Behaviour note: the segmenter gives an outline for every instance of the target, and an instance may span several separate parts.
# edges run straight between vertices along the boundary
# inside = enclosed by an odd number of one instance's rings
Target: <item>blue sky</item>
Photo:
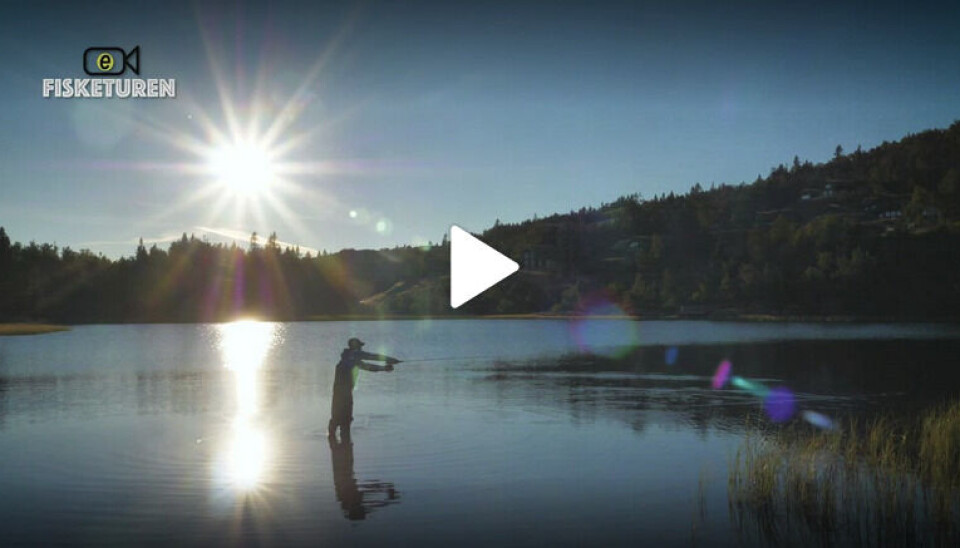
[[[14,240],[52,242],[115,256],[132,254],[137,238],[162,242],[185,231],[219,241],[234,234],[278,232],[280,240],[316,249],[369,248],[439,240],[452,222],[478,232],[497,220],[516,221],[610,201],[624,194],[687,191],[694,183],[749,182],[796,155],[815,162],[829,159],[836,145],[868,147],[960,119],[960,21],[956,7],[829,3],[789,7],[727,3],[641,3],[451,2],[265,4],[240,1],[210,5],[124,2],[98,5],[19,3],[0,6],[0,39],[8,60],[1,65],[3,101],[0,110],[0,221]],[[234,197],[212,185],[213,175],[188,168],[207,164],[196,143],[215,144],[211,126],[229,134],[225,103],[243,127],[257,114],[261,133],[293,104],[277,142],[298,144],[276,160],[293,171],[271,192],[274,199]],[[82,50],[94,45],[141,46],[141,77],[177,78],[178,98],[163,100],[68,100],[41,98],[42,78],[82,78]],[[204,199],[189,202],[188,197],[210,188]]]

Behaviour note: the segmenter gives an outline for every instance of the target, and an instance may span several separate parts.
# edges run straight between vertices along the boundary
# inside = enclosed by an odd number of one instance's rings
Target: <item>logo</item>
[[[138,45],[128,51],[116,46],[88,47],[83,53],[83,73],[93,78],[44,78],[42,82],[42,94],[44,98],[150,98],[176,98],[176,81],[172,78],[115,78],[128,72],[139,76],[141,71],[140,46]]]
[[[85,50],[83,56],[83,67],[86,74],[92,76],[106,76],[123,74],[128,69],[136,75],[140,75],[140,63],[139,59],[140,47],[136,46],[129,53],[125,53],[123,49],[118,47],[90,47]]]

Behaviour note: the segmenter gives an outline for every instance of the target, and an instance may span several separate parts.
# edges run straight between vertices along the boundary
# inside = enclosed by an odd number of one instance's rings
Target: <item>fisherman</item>
[[[365,343],[355,337],[348,340],[348,347],[342,351],[340,361],[336,366],[333,390],[331,417],[328,427],[328,436],[335,439],[337,427],[339,426],[342,440],[347,442],[350,438],[350,428],[352,420],[353,404],[353,390],[358,372],[357,368],[373,372],[386,371],[390,372],[394,370],[394,365],[401,362],[398,359],[384,355],[368,353],[361,350]],[[382,366],[365,363],[363,360],[385,361],[386,365]]]

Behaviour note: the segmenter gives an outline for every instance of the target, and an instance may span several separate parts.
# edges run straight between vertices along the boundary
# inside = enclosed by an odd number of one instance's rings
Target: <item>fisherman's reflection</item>
[[[340,503],[346,518],[352,520],[362,520],[376,508],[387,506],[399,502],[399,494],[395,489],[393,483],[374,480],[359,482],[355,478],[353,466],[354,461],[353,452],[353,444],[349,440],[343,441],[338,441],[334,438],[327,438],[330,445],[334,484],[337,498]]]

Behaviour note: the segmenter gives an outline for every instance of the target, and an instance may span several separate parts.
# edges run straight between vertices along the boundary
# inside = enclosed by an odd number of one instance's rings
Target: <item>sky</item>
[[[779,6],[756,2],[538,2],[146,3],[129,1],[118,3],[0,3],[0,41],[7,61],[0,65],[0,222],[14,241],[50,242],[116,257],[133,253],[138,239],[163,245],[185,232],[214,241],[249,240],[249,234],[277,232],[279,240],[308,250],[388,247],[439,241],[452,223],[477,233],[492,225],[598,205],[635,192],[648,197],[701,184],[750,182],[796,156],[816,162],[829,160],[836,146],[869,148],[926,129],[947,126],[960,117],[960,8],[931,4],[817,2]],[[176,78],[176,99],[43,99],[43,78],[83,78],[81,55],[88,46],[140,47],[140,78]],[[269,159],[268,181],[242,193],[226,179],[223,151],[237,148]]]

